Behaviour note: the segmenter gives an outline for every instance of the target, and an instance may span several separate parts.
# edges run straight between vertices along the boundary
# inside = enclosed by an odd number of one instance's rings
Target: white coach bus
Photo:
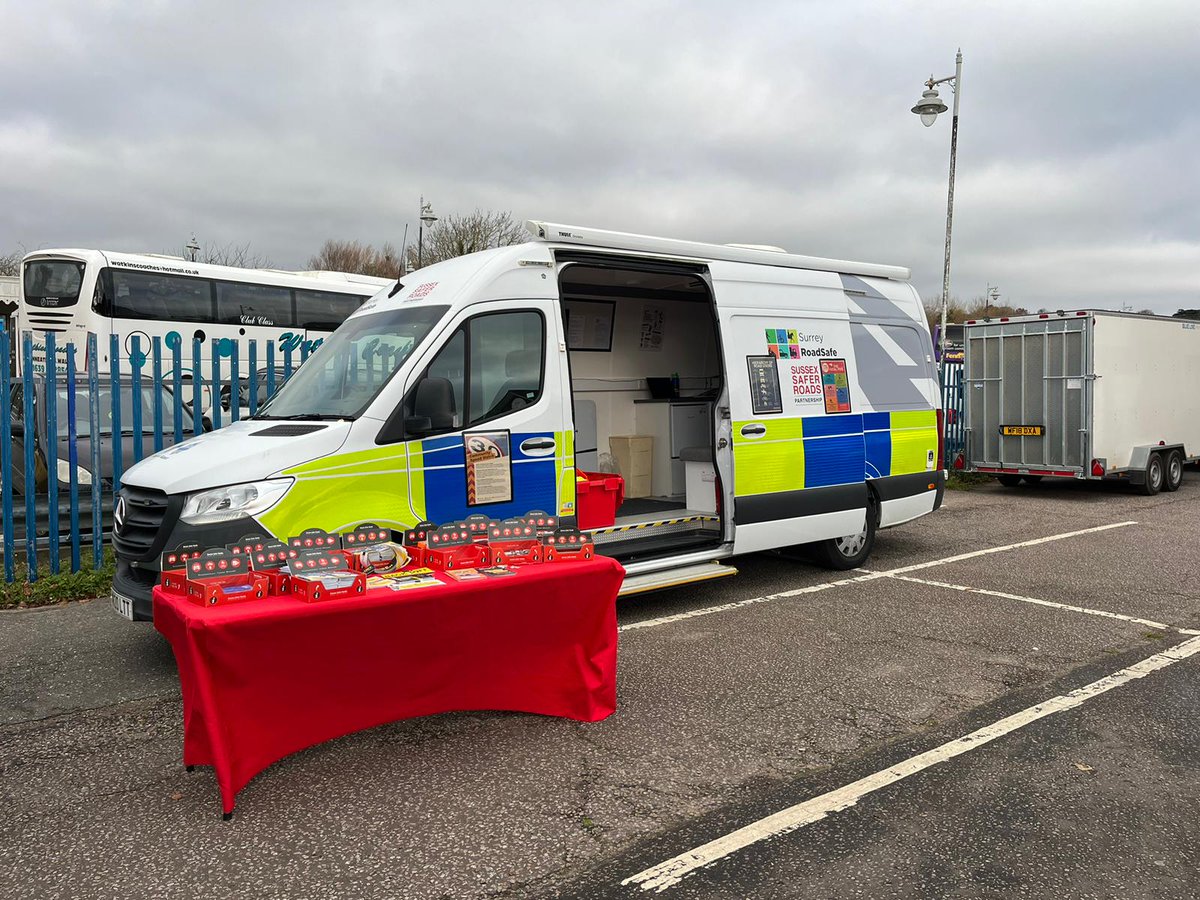
[[[53,332],[58,349],[70,342],[75,345],[77,370],[85,370],[87,335],[96,334],[99,371],[111,372],[111,334],[119,335],[119,368],[128,374],[135,336],[139,339],[139,352],[149,357],[154,336],[162,340],[164,362],[170,360],[174,345],[179,344],[185,373],[191,370],[194,339],[201,342],[201,371],[208,377],[213,352],[230,357],[236,340],[243,373],[248,373],[248,343],[258,341],[257,366],[266,368],[266,341],[275,341],[277,367],[283,365],[284,351],[291,350],[293,365],[298,365],[303,347],[311,351],[367,299],[394,280],[334,272],[290,272],[266,269],[248,269],[186,261],[179,257],[74,249],[48,249],[29,253],[23,258],[17,324],[18,373],[23,365],[21,333],[33,331],[32,354],[35,372],[45,372],[46,332]],[[56,353],[58,369],[65,370],[66,358]]]

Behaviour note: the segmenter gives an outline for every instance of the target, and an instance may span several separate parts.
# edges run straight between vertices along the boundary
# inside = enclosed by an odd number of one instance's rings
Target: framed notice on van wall
[[[783,413],[778,366],[778,359],[774,356],[746,356],[747,360],[752,408],[754,415]]]
[[[606,352],[611,351],[615,315],[615,301],[598,301],[566,300],[563,304],[566,319],[565,324],[568,350]]]

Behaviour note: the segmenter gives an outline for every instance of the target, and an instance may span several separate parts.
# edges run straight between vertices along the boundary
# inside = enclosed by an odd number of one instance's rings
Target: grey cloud
[[[1181,1],[1126,6],[1090,2],[974,4],[744,2],[356,4],[323,7],[279,2],[244,4],[56,4],[51,16],[39,5],[0,1],[0,33],[14,36],[0,60],[0,247],[68,244],[159,251],[180,247],[194,229],[203,241],[249,243],[281,265],[300,266],[327,236],[398,242],[423,193],[442,213],[501,207],[517,214],[704,240],[776,243],[798,252],[908,264],[924,296],[940,294],[949,120],[925,130],[908,112],[929,73],[950,75],[955,47],[963,45],[965,60],[952,290],[967,298],[998,282],[1006,299],[1037,308],[1128,302],[1166,312],[1200,304],[1200,173],[1193,148],[1200,137],[1198,106],[1185,92],[1200,81],[1200,61],[1190,43],[1200,27],[1197,5]]]

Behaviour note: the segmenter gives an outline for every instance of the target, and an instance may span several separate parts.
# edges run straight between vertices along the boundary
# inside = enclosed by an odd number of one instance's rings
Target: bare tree
[[[7,254],[0,254],[0,276],[14,276],[19,275],[19,268],[23,253],[19,251],[14,251]]]
[[[515,221],[509,211],[484,211],[476,209],[474,213],[463,216],[448,215],[424,231],[423,248],[420,254],[423,266],[478,251],[521,243],[529,238],[522,223]],[[410,269],[418,266],[418,247],[410,245],[407,249],[407,259]]]
[[[308,269],[352,273],[387,278],[394,278],[398,276],[400,268],[400,256],[392,245],[386,242],[379,248],[356,241],[341,241],[330,239],[325,241],[318,253],[308,260]]]
[[[208,244],[201,245],[195,261],[203,263],[245,268],[273,268],[273,263],[269,258],[251,250],[251,243],[239,244],[231,242],[224,245]],[[191,251],[186,246],[178,254],[185,259],[191,260]]]

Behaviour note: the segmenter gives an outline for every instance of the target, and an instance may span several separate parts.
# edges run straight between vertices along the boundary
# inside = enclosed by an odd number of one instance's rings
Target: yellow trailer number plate
[[[1005,425],[1000,427],[1001,435],[1008,436],[1041,436],[1044,432],[1044,427],[1039,425],[1035,426],[1025,425]]]

